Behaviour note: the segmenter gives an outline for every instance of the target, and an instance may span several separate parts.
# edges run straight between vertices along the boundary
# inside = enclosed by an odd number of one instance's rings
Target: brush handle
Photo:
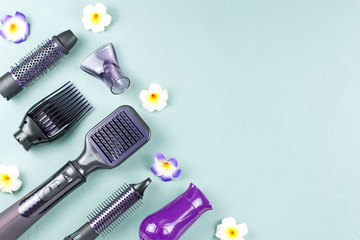
[[[47,212],[73,190],[86,181],[86,180],[76,169],[70,161],[56,173],[36,189],[4,211],[0,215],[0,239],[15,240],[19,237]]]

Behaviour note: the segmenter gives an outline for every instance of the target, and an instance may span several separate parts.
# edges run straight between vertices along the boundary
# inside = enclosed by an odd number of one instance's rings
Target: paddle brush
[[[145,190],[151,182],[151,178],[147,178],[147,179],[140,183],[136,184],[130,184],[130,186],[126,184],[119,189],[102,204],[96,209],[92,213],[89,217],[89,221],[72,234],[63,240],[92,240],[97,238],[101,233],[104,237],[122,222],[143,203],[141,201]]]
[[[118,166],[147,142],[150,138],[150,129],[133,108],[129,106],[121,106],[88,132],[85,141],[85,147],[81,155],[75,160],[69,162],[41,185],[0,214],[0,239],[14,240],[19,237],[47,212],[65,197],[72,191],[86,181],[87,176],[95,170],[103,168],[110,169]]]

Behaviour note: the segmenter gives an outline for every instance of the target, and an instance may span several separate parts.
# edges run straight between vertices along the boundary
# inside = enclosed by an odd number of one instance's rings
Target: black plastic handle
[[[70,161],[62,168],[39,187],[4,211],[0,215],[0,239],[15,240],[19,237],[48,211],[72,191],[87,180],[74,168]]]

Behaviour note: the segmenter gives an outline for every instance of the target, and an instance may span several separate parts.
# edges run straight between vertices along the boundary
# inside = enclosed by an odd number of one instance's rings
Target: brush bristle
[[[149,137],[149,133],[138,122],[142,119],[137,119],[128,112],[127,113],[126,108],[119,111],[112,116],[108,118],[106,122],[97,127],[95,131],[90,135],[90,140],[95,148],[104,155],[108,162],[112,165],[119,163],[119,161],[125,157],[127,157],[148,141]]]
[[[16,81],[21,88],[29,87],[50,70],[57,65],[60,61],[65,55],[54,43],[53,41],[48,39],[44,41],[37,47],[28,53],[25,57],[20,60],[18,64],[11,68],[10,74]]]
[[[69,82],[63,86],[53,93],[38,103],[34,108],[29,111],[29,115],[36,123],[45,134],[50,138],[54,137],[58,135],[63,131],[68,130],[86,115],[92,108],[91,104],[86,100],[74,85]]]
[[[90,226],[97,234],[101,234],[104,236],[111,232],[115,228],[122,222],[142,204],[138,195],[133,188],[126,184],[120,188],[116,191],[105,201],[88,216]]]

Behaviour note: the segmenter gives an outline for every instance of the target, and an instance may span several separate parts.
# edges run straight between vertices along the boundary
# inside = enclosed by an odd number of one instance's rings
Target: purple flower
[[[178,164],[176,159],[171,157],[168,161],[163,154],[159,152],[155,154],[154,161],[155,162],[151,167],[152,172],[157,176],[160,176],[163,181],[169,181],[173,179],[171,178],[177,178],[180,174],[182,169],[178,169],[177,166]]]
[[[0,35],[6,40],[10,40],[14,42],[15,43],[19,43],[24,41],[26,35],[27,37],[30,33],[30,24],[26,22],[26,18],[24,14],[20,12],[16,12],[14,18],[10,15],[8,15],[4,16],[1,20],[2,25],[3,23],[3,27],[4,28],[0,29]]]

